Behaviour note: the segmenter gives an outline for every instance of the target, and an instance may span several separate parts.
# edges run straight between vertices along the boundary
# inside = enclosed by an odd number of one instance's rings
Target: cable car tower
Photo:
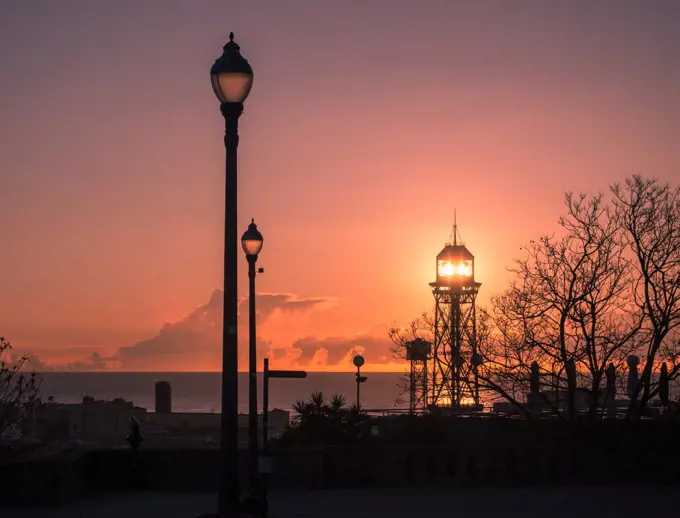
[[[481,283],[475,281],[474,274],[475,269],[474,257],[459,239],[458,230],[454,215],[454,224],[451,236],[443,249],[436,257],[436,281],[430,283],[435,301],[434,338],[431,358],[429,395],[430,405],[441,407],[450,407],[453,411],[468,408],[479,409],[479,391],[477,371],[482,359],[477,350],[476,310],[475,301]]]

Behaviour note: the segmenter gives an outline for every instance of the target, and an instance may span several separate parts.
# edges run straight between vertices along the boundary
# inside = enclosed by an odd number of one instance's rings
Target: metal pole
[[[263,404],[262,413],[263,417],[262,422],[262,449],[265,454],[267,452],[268,434],[268,424],[269,378],[269,359],[264,357],[263,382]]]
[[[239,477],[238,405],[238,337],[237,333],[238,317],[237,261],[238,251],[237,207],[237,168],[238,120],[243,110],[243,103],[221,103],[221,112],[225,119],[226,177],[225,194],[224,267],[224,293],[222,363],[221,412],[221,435],[220,433],[222,473],[220,489],[218,495],[218,514],[225,514],[238,511],[240,498]]]
[[[473,354],[478,355],[477,345],[476,312],[476,305],[474,297],[472,300],[472,315],[473,337]],[[479,375],[478,371],[479,367],[479,363],[474,366],[474,379],[475,387],[474,385],[475,393],[474,399],[475,401],[475,411],[479,410],[480,401],[479,392]]]
[[[249,458],[250,492],[252,496],[257,495],[258,485],[258,433],[257,376],[256,329],[255,296],[255,279],[256,275],[255,264],[258,257],[248,257],[249,297],[249,442],[248,440]]]
[[[360,367],[357,367],[357,376],[356,380],[357,384],[357,389],[356,400],[357,410],[360,410]]]

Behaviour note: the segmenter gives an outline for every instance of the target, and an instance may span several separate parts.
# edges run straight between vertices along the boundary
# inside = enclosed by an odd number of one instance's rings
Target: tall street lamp
[[[248,457],[250,490],[252,498],[256,496],[259,490],[258,471],[257,396],[257,370],[256,337],[255,291],[256,263],[263,244],[263,237],[253,219],[241,239],[242,248],[245,253],[248,264],[249,290],[249,422]]]
[[[251,89],[253,81],[253,71],[247,60],[241,56],[239,46],[233,41],[234,35],[230,33],[228,42],[223,48],[223,53],[211,67],[210,74],[213,91],[220,102],[220,109],[225,121],[226,175],[225,202],[224,259],[224,294],[221,403],[221,453],[222,475],[218,497],[218,516],[239,512],[239,461],[238,418],[238,337],[237,331],[238,317],[237,263],[238,247],[237,207],[237,170],[238,120],[243,110],[243,104]]]

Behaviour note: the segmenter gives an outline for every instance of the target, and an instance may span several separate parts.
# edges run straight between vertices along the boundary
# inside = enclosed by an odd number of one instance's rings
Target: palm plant
[[[323,392],[320,391],[312,393],[309,401],[309,405],[311,405],[314,415],[318,416],[325,415],[328,408]]]
[[[293,421],[298,424],[302,423],[308,420],[313,413],[313,408],[310,402],[298,400],[293,404],[293,409],[295,413],[293,417]]]
[[[341,418],[346,414],[347,410],[347,400],[345,396],[341,394],[333,394],[327,406],[327,412],[330,417],[335,418]]]
[[[361,422],[367,419],[367,415],[360,410],[355,404],[349,405],[346,396],[339,394],[333,394],[328,401],[322,392],[318,391],[311,394],[309,400],[299,400],[294,403],[293,408],[294,413],[293,420],[294,425],[282,438],[282,444],[345,444],[354,442],[362,435],[357,427]]]

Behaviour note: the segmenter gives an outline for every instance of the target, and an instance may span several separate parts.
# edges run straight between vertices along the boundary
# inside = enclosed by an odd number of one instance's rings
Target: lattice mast
[[[409,383],[409,407],[410,413],[423,413],[427,411],[428,407],[428,362],[431,358],[432,343],[417,337],[416,339],[406,343],[407,360],[410,362]]]
[[[464,407],[479,408],[478,368],[481,360],[477,350],[476,309],[476,298],[481,283],[474,281],[474,257],[459,239],[458,230],[454,215],[454,224],[451,237],[436,259],[436,281],[431,284],[435,301],[434,338],[433,348],[429,364],[429,404],[441,407],[450,407],[455,410]]]

